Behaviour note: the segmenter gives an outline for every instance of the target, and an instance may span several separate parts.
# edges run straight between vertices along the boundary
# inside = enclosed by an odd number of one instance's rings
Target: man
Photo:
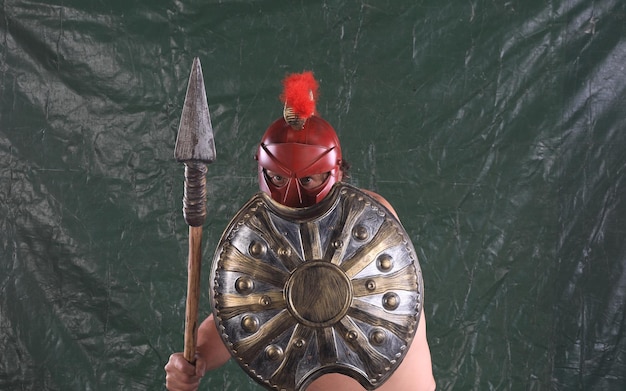
[[[258,162],[258,174],[260,189],[281,204],[296,208],[312,206],[325,198],[334,184],[342,180],[345,172],[339,141],[335,131],[326,121],[315,115],[315,100],[317,96],[317,84],[310,71],[285,78],[282,99],[285,106],[284,116],[273,123],[266,131],[259,146],[256,158]],[[195,366],[187,362],[181,353],[172,354],[166,366],[166,387],[171,391],[189,391],[197,389],[200,381],[206,372],[222,366],[231,357],[216,328],[214,317],[210,315],[198,328],[198,342]],[[435,389],[429,348],[426,337],[426,321],[422,310],[415,337],[403,361],[390,378],[378,389],[382,391],[431,391]],[[336,373],[331,373],[319,377],[308,387],[306,391],[323,391],[332,390],[351,391],[364,390],[355,379]],[[378,201],[395,215],[395,211],[387,201],[378,194],[363,190]]]

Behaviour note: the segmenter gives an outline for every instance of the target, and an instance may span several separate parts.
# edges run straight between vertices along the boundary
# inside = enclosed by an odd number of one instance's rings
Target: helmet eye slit
[[[269,181],[275,186],[280,188],[285,186],[289,181],[289,178],[278,173],[268,170],[264,170],[267,180]]]

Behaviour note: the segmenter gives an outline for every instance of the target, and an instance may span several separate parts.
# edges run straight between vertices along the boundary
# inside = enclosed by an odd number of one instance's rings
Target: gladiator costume
[[[258,383],[271,390],[303,390],[320,376],[329,373],[339,373],[355,378],[365,389],[376,389],[390,377],[405,357],[417,329],[423,300],[423,286],[420,266],[410,238],[394,214],[369,195],[353,186],[340,182],[342,155],[337,134],[330,124],[318,116],[315,110],[318,86],[311,72],[289,75],[283,82],[284,116],[272,123],[263,136],[256,155],[261,192],[253,196],[238,212],[224,231],[215,253],[210,278],[210,298],[217,327],[226,346],[238,364]],[[324,181],[313,189],[303,187],[300,179],[328,172]],[[286,179],[281,186],[276,186],[267,175],[268,170]]]

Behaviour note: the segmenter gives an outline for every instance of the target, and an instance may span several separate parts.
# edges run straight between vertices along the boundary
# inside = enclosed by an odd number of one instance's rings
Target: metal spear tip
[[[216,156],[213,131],[210,116],[201,66],[199,58],[197,56],[193,61],[177,136],[175,151],[175,157],[178,161],[183,162],[194,161],[206,163],[210,163],[214,161]]]

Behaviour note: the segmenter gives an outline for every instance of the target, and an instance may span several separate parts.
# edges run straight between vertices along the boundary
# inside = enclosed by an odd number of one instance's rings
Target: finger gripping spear
[[[197,341],[197,333],[198,303],[199,299],[202,250],[202,227],[206,218],[206,165],[215,160],[215,150],[213,133],[200,61],[196,56],[193,62],[180,122],[175,149],[175,159],[185,164],[185,179],[183,203],[183,216],[189,228],[188,276],[184,342],[184,358],[191,363],[195,363],[195,352]]]

